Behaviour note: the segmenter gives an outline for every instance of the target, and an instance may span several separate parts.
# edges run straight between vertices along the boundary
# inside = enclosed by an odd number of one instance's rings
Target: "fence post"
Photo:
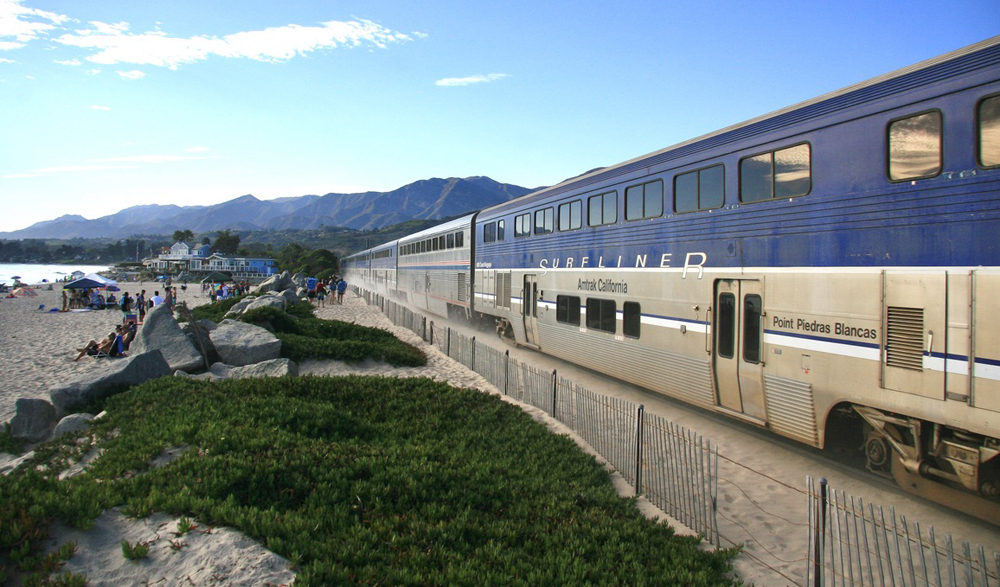
[[[433,321],[430,321],[430,330],[429,343],[432,347],[434,343],[434,325]],[[426,316],[424,319],[426,324]]]
[[[475,371],[476,347],[476,338],[477,337],[473,336],[471,342],[472,346],[471,355],[471,365],[468,367],[473,371]]]
[[[553,369],[552,374],[552,407],[551,416],[556,419],[557,393],[558,382],[557,375],[557,370]]]
[[[451,326],[447,327],[447,332],[446,337],[447,335],[446,344],[446,355],[450,357],[451,357],[450,349],[451,345]]]
[[[637,412],[637,425],[636,458],[635,483],[635,492],[636,496],[640,495],[642,484],[641,476],[642,460],[642,448],[643,444],[642,440],[644,420],[644,404],[639,404]]]
[[[510,359],[509,350],[510,349],[506,349],[504,357],[504,380],[503,393],[505,396],[508,395],[509,365]]]
[[[814,556],[813,569],[813,587],[823,587],[823,566],[822,559],[824,552],[824,547],[823,542],[826,526],[827,494],[827,479],[824,477],[819,479],[819,494],[816,507],[815,518],[815,524],[813,539]]]
[[[427,340],[427,319],[426,317],[422,317],[422,327],[423,331],[422,334],[422,338],[423,340]]]

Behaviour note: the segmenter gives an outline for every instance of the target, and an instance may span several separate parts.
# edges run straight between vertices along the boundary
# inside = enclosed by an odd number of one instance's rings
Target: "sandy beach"
[[[810,457],[806,449],[712,418],[704,413],[573,366],[558,363],[559,372],[593,390],[646,405],[646,409],[709,437],[720,446],[720,530],[729,541],[745,543],[745,552],[735,561],[739,576],[758,585],[803,584],[807,547],[805,504],[802,489],[806,475],[829,477],[832,485],[879,504],[894,505],[913,519],[990,549],[1000,550],[1000,535],[995,528],[902,493],[898,488],[869,482],[862,473],[827,468]],[[114,511],[104,513],[95,531],[71,533],[81,549],[65,569],[89,575],[92,585],[131,585],[146,580],[181,581],[185,584],[242,585],[289,582],[293,576],[284,560],[233,533],[225,533],[226,538],[199,540],[181,562],[167,552],[169,533],[162,530],[177,522],[161,516],[144,520],[127,520]],[[51,313],[37,310],[42,303],[48,308],[60,302],[59,291],[40,290],[39,297],[0,300],[0,328],[5,342],[0,360],[0,421],[10,420],[17,397],[48,398],[48,386],[102,367],[103,362],[87,357],[73,363],[73,348],[111,329],[121,317],[118,311]],[[368,307],[363,300],[349,292],[344,303],[315,309],[320,318],[342,320],[389,330],[399,338],[422,349],[429,356],[426,367],[397,369],[375,362],[350,365],[334,361],[311,361],[300,364],[300,373],[333,376],[351,374],[431,377],[454,385],[499,394],[484,378],[460,365],[410,331],[394,325],[374,307]],[[159,543],[165,554],[151,557],[139,567],[122,558],[119,544],[123,535]],[[523,406],[526,412],[556,433],[574,437],[584,450],[591,452],[571,431],[536,408]],[[511,355],[545,369],[554,368],[549,358],[511,347]],[[637,504],[646,516],[665,519],[682,532],[686,531],[641,497]],[[182,293],[180,299],[194,306],[209,301],[199,290]],[[633,496],[632,489],[616,474],[611,477],[622,496]],[[215,574],[204,572],[208,558],[217,561]],[[70,533],[59,532],[56,542],[68,541]],[[150,292],[154,283],[140,286]]]

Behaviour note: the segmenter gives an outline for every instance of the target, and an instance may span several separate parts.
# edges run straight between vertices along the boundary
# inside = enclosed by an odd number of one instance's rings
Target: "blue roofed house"
[[[265,258],[234,257],[213,253],[209,244],[193,247],[181,242],[177,242],[156,257],[145,259],[142,266],[155,273],[175,274],[184,271],[194,273],[222,272],[231,275],[233,279],[240,280],[244,279],[253,280],[267,278],[276,272],[277,268],[273,259]]]

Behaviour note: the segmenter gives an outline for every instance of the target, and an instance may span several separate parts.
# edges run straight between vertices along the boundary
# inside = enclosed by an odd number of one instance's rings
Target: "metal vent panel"
[[[890,306],[887,310],[886,345],[886,365],[916,371],[923,371],[923,350],[924,310],[920,308],[914,308],[894,307]]]
[[[814,446],[818,445],[818,435],[811,384],[769,375],[765,375],[765,393],[769,424],[774,431],[786,436],[800,440]]]

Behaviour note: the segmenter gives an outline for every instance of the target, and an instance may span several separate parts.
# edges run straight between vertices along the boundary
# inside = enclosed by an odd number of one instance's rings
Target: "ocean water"
[[[15,276],[19,276],[21,282],[32,284],[42,283],[44,281],[53,282],[66,278],[75,271],[81,271],[85,273],[94,273],[108,269],[108,265],[54,265],[32,264],[11,264],[0,263],[0,282],[9,285],[13,285]]]

